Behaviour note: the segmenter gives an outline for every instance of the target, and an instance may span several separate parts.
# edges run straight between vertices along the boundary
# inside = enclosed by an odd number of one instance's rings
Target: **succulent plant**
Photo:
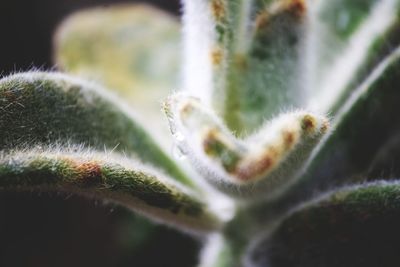
[[[185,0],[183,4],[182,54],[180,47],[179,23],[170,15],[145,5],[121,5],[103,9],[84,10],[72,15],[61,25],[55,37],[55,63],[65,73],[43,72],[18,73],[0,80],[0,188],[2,192],[43,191],[72,193],[103,201],[105,205],[121,205],[140,215],[188,234],[202,241],[205,247],[200,254],[198,267],[253,266],[290,267],[371,266],[398,266],[400,259],[398,252],[400,212],[400,184],[396,179],[399,175],[400,121],[398,114],[400,71],[400,0],[329,0]],[[101,87],[115,88],[116,96]],[[145,231],[145,223],[137,226],[139,231]]]

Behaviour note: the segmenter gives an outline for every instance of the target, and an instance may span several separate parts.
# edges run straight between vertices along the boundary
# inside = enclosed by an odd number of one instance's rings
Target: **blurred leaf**
[[[397,179],[400,175],[400,131],[399,131],[385,141],[383,145],[379,149],[371,163],[367,172],[367,176],[369,180],[384,179]]]
[[[354,267],[397,266],[400,261],[400,256],[397,248],[400,241],[400,232],[398,228],[400,221],[400,185],[397,181],[393,183],[383,183],[367,184],[340,190],[301,207],[286,217],[280,225],[265,239],[255,246],[250,258],[255,264],[251,266],[298,267]]]
[[[142,4],[121,4],[105,8],[97,8],[79,11],[68,18],[61,24],[55,37],[55,50],[54,54],[56,63],[60,68],[68,72],[103,83],[108,87],[114,89],[138,110],[140,114],[146,117],[146,124],[154,130],[159,140],[167,140],[166,122],[160,120],[160,103],[171,91],[176,89],[177,83],[180,48],[179,44],[180,34],[178,19],[158,9]]]
[[[315,183],[320,185],[319,189],[324,188],[324,185],[336,185],[347,182],[365,179],[364,175],[368,170],[370,165],[381,147],[385,144],[388,139],[397,134],[400,128],[400,122],[399,117],[391,115],[398,113],[400,93],[396,85],[400,80],[400,48],[397,48],[391,55],[387,57],[375,69],[365,82],[358,88],[354,92],[338,113],[335,120],[332,133],[325,141],[317,152],[306,174],[309,179]]]
[[[318,19],[322,25],[322,27],[326,27],[336,38],[344,40],[351,38],[351,36],[360,26],[367,18],[374,6],[378,1],[376,0],[355,0],[351,1],[341,0],[336,0],[334,1],[320,2],[319,4],[320,6],[318,12]]]
[[[313,197],[321,192],[346,184],[381,178],[381,176],[371,177],[371,169],[376,162],[376,157],[385,153],[382,149],[389,147],[384,145],[392,138],[399,135],[400,127],[400,117],[395,115],[399,113],[399,107],[400,91],[397,86],[400,80],[400,47],[392,54],[384,59],[361,86],[356,89],[340,111],[333,122],[331,134],[328,134],[314,152],[304,170],[300,174],[299,182],[291,187],[284,196],[271,202],[262,204],[254,208],[252,212],[261,222],[277,217],[297,203]]]
[[[229,129],[233,131],[236,136],[242,137],[253,133],[267,119],[271,119],[274,114],[288,108],[299,105],[305,102],[306,96],[299,87],[299,70],[300,46],[302,42],[306,6],[305,1],[292,0],[284,1],[272,1],[216,0],[184,0],[184,50],[183,89],[193,96],[200,98],[205,105],[213,108],[219,117],[223,118]]]
[[[261,1],[254,7],[247,7],[249,14],[244,13],[243,10],[234,10],[237,14],[242,33],[232,30],[234,36],[232,42],[233,42],[226,79],[226,102],[224,118],[228,126],[239,135],[245,135],[256,131],[264,122],[283,110],[295,107],[301,107],[307,96],[299,83],[300,77],[300,59],[302,55],[300,48],[303,41],[305,27],[307,6],[305,1],[290,0],[288,1],[276,1],[272,3]],[[249,5],[242,1],[244,8]],[[232,26],[238,28],[237,24]],[[216,91],[216,95],[221,93]]]
[[[312,88],[311,107],[335,115],[346,100],[351,94],[371,73],[376,66],[400,44],[400,1],[396,0],[358,0],[350,1],[338,0],[336,1],[322,1],[316,4],[311,15],[311,24],[312,30],[309,34],[307,64],[311,74],[309,78],[309,87]]]

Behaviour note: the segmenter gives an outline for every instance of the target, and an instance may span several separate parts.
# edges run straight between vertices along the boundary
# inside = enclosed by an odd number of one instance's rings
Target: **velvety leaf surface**
[[[149,163],[161,169],[173,177],[187,184],[191,184],[190,180],[183,174],[173,162],[159,147],[153,139],[144,129],[130,110],[123,106],[120,101],[97,86],[65,75],[54,73],[26,73],[12,76],[0,80],[0,150],[18,149],[39,145],[50,145],[79,144],[99,150],[120,152],[129,156],[138,157],[144,162]]]
[[[331,134],[321,146],[314,158],[306,174],[308,179],[324,187],[324,184],[340,184],[344,182],[356,181],[365,179],[364,175],[368,170],[373,160],[386,141],[398,133],[400,125],[399,117],[392,114],[398,114],[398,101],[400,98],[400,92],[397,86],[400,80],[400,49],[398,48],[380,64],[360,87],[356,89],[335,118],[335,123]]]
[[[263,126],[259,132],[244,139],[237,138],[223,125],[215,114],[196,99],[192,97],[187,97],[181,94],[176,94],[168,99],[165,104],[165,111],[170,123],[170,127],[178,148],[200,174],[216,188],[231,196],[253,199],[259,198],[266,199],[280,194],[298,178],[297,174],[309,157],[315,147],[327,131],[329,127],[329,122],[325,117],[301,111],[283,114]]]
[[[392,179],[397,179],[400,175],[400,132],[397,132],[391,137],[387,139],[385,143],[381,146],[369,167],[367,174],[368,180],[385,179],[387,180]]]
[[[300,106],[305,96],[298,81],[300,64],[299,60],[307,6],[304,0],[277,1],[215,0],[184,1],[184,73],[183,89],[193,96],[199,98],[207,105],[214,108],[219,117],[223,118],[229,129],[233,131],[236,136],[247,136],[256,130],[263,122],[282,110]]]
[[[398,244],[400,240],[400,232],[398,228],[400,221],[400,186],[398,182],[384,183],[368,184],[357,187],[351,187],[328,195],[318,200],[303,206],[287,217],[267,239],[254,246],[254,250],[251,255],[251,260],[257,264],[253,266],[295,267],[329,267],[333,266],[352,267],[398,266],[400,259],[398,251]]]
[[[117,153],[137,157],[181,178],[186,179],[140,125],[130,111],[118,103],[117,99],[97,86],[69,76],[53,73],[25,73],[2,79],[0,85],[0,189],[2,197],[12,194],[23,195],[26,190],[36,196],[30,202],[33,213],[40,207],[37,194],[43,192],[62,192],[64,202],[69,204],[71,195],[82,195],[87,203],[96,201],[106,204],[111,209],[122,206],[139,213],[128,217],[126,211],[124,216],[116,216],[115,223],[110,229],[98,229],[102,223],[92,222],[92,231],[83,230],[69,234],[70,239],[54,233],[51,229],[42,230],[34,229],[42,235],[51,235],[64,245],[68,246],[73,238],[81,235],[79,241],[94,248],[86,248],[82,256],[78,251],[78,246],[68,250],[71,258],[62,260],[63,248],[53,239],[51,248],[46,247],[46,236],[41,236],[34,249],[30,248],[29,253],[24,252],[29,242],[23,244],[12,242],[4,250],[0,262],[6,265],[10,265],[10,258],[15,257],[14,247],[27,256],[12,263],[26,265],[45,260],[51,265],[59,265],[80,259],[90,265],[95,262],[93,252],[99,253],[103,248],[94,243],[103,242],[101,238],[85,240],[89,234],[104,235],[104,239],[112,237],[104,255],[107,259],[98,265],[105,266],[128,262],[140,262],[159,267],[159,261],[143,259],[149,250],[154,251],[154,247],[172,238],[178,243],[183,243],[193,248],[193,241],[181,237],[172,231],[143,219],[142,215],[156,221],[179,227],[195,233],[207,231],[215,226],[211,215],[208,226],[204,228],[197,217],[190,222],[182,217],[181,208],[193,201],[194,209],[208,209],[194,194],[187,190],[181,192],[188,199],[175,198],[173,191],[180,192],[181,187],[175,187],[173,180],[165,183],[165,176],[150,168],[113,154]],[[92,215],[96,212],[96,207],[82,207],[83,211],[68,209],[68,204],[61,204],[53,197],[53,206],[69,220],[61,222],[49,219],[57,230],[73,227],[74,223],[70,216],[78,216],[76,220],[83,220],[79,212]],[[2,218],[2,225],[8,229],[15,229],[9,225],[14,217]],[[41,248],[55,256],[41,257]],[[13,202],[3,203],[9,210],[17,205]],[[167,262],[175,262],[171,257],[159,255]],[[25,226],[25,235],[30,238],[38,238],[27,233],[30,228]],[[192,223],[199,226],[191,227]]]
[[[272,202],[255,207],[254,215],[266,221],[276,217],[276,213],[280,214],[302,200],[309,199],[319,193],[344,184],[382,178],[380,175],[373,177],[367,175],[376,163],[378,155],[386,154],[382,150],[385,144],[398,135],[400,127],[399,117],[393,114],[398,114],[398,102],[400,95],[397,85],[400,80],[400,49],[396,49],[394,53],[386,58],[372,73],[362,85],[354,91],[353,95],[339,112],[332,126],[332,132],[322,142],[315,152],[298,183],[289,190],[285,196]]]
[[[261,124],[283,110],[295,107],[301,107],[306,95],[299,81],[299,73],[301,53],[300,48],[304,38],[307,7],[305,1],[291,0],[289,1],[276,1],[272,3],[260,1],[253,7],[249,7],[248,1],[241,1],[241,10],[234,10],[238,17],[236,28],[243,28],[242,32],[233,30],[232,45],[226,79],[226,104],[223,116],[228,126],[239,135],[245,135],[259,129]]]
[[[217,229],[220,225],[218,218],[209,213],[206,205],[192,192],[152,169],[147,167],[111,154],[105,155],[94,152],[76,151],[72,148],[71,151],[53,151],[49,150],[39,151],[27,151],[4,153],[0,155],[0,191],[58,191],[74,193],[116,203],[138,212],[157,221],[176,226],[195,232],[205,232]]]

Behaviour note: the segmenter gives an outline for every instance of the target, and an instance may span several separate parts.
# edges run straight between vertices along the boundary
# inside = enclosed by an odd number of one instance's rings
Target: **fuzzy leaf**
[[[159,147],[137,121],[138,119],[112,95],[97,86],[75,78],[56,73],[23,73],[4,78],[0,82],[0,150],[18,149],[39,145],[64,145],[69,143],[79,144],[100,150],[113,150],[131,156],[139,157],[143,161],[158,167],[171,176],[186,184],[193,184]]]
[[[253,13],[247,14],[251,18],[244,18],[238,23],[248,23],[243,26],[245,33],[233,37],[237,39],[230,56],[231,63],[227,70],[226,85],[226,104],[224,112],[224,117],[228,126],[239,134],[254,131],[267,119],[272,119],[273,115],[285,109],[301,106],[305,99],[306,95],[299,82],[300,54],[300,48],[303,40],[307,6],[304,0],[275,1],[270,4],[260,1],[255,10],[248,9]],[[246,31],[253,23],[254,27]],[[243,3],[252,1],[242,1]]]
[[[16,151],[0,154],[0,191],[61,191],[74,193],[119,204],[138,212],[154,220],[197,233],[213,231],[220,227],[220,223],[217,217],[209,212],[206,205],[194,193],[178,184],[171,179],[150,168],[112,154],[108,154],[91,151],[83,151],[73,148],[54,150],[53,149]]]
[[[273,3],[258,0],[255,6],[252,1],[240,0],[231,1],[223,0],[190,0],[184,1],[185,45],[185,63],[183,88],[192,95],[201,99],[205,104],[213,107],[224,120],[228,127],[240,136],[245,135],[257,129],[266,118],[270,119],[273,114],[285,108],[297,106],[302,102],[304,95],[298,85],[299,53],[304,22],[306,5],[303,0],[297,0],[277,1]]]
[[[311,26],[313,30],[310,34],[308,45],[308,68],[311,74],[309,87],[313,93],[309,103],[311,107],[335,115],[348,97],[359,86],[378,64],[400,44],[400,0],[385,0],[381,1],[371,0],[360,0],[348,1],[338,0],[336,1],[320,1],[313,10]]]
[[[221,191],[233,196],[250,197],[262,196],[264,198],[269,198],[276,195],[293,182],[293,179],[329,127],[329,123],[324,117],[302,111],[284,114],[269,122],[257,133],[243,140],[238,139],[229,132],[213,113],[204,106],[196,99],[178,94],[169,98],[165,105],[165,109],[171,126],[171,131],[175,138],[178,147],[185,156],[186,154],[194,167],[210,182]]]
[[[177,85],[179,54],[179,44],[180,34],[178,21],[175,17],[155,8],[142,4],[122,4],[104,8],[95,8],[77,12],[72,15],[61,24],[55,37],[55,61],[59,68],[85,78],[93,79],[113,89],[135,107],[139,114],[146,116],[148,125],[153,129],[159,140],[163,140],[167,142],[168,130],[166,123],[160,120],[160,103]]]
[[[364,180],[364,173],[368,171],[369,167],[382,145],[391,137],[397,134],[400,129],[400,121],[398,116],[390,116],[398,113],[398,101],[400,98],[400,92],[396,85],[400,80],[400,48],[398,48],[378,66],[364,83],[354,91],[352,95],[338,113],[333,126],[333,132],[323,143],[313,159],[306,175],[313,181],[322,185],[327,183],[336,185],[353,180]]]
[[[377,152],[370,165],[366,173],[369,180],[373,180],[382,179],[386,180],[393,179],[397,179],[400,175],[400,130],[395,133],[383,143]]]
[[[400,220],[400,185],[397,181],[392,183],[377,183],[347,188],[325,196],[317,200],[302,206],[285,218],[279,226],[267,238],[253,246],[254,248],[251,258],[255,266],[293,267],[329,267],[333,266],[354,267],[398,266],[400,259],[397,247],[400,240],[400,234],[398,227]]]
[[[400,80],[400,48],[397,48],[394,53],[386,58],[372,73],[364,83],[354,91],[351,97],[339,112],[332,126],[332,132],[320,144],[306,166],[299,179],[299,183],[295,184],[281,199],[255,207],[251,214],[259,214],[261,222],[275,218],[292,207],[297,202],[312,198],[317,193],[325,191],[335,187],[354,182],[361,182],[372,178],[367,176],[376,163],[376,157],[383,153],[382,149],[386,142],[398,134],[400,130],[400,118],[392,114],[398,114],[399,108],[398,102],[400,95],[397,85]],[[379,177],[372,177],[379,180]]]

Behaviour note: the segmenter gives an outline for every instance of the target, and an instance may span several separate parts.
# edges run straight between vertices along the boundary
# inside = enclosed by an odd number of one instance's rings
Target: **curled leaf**
[[[332,131],[323,139],[310,158],[300,175],[299,181],[290,188],[285,196],[273,202],[263,204],[255,208],[252,214],[258,214],[261,222],[269,221],[273,218],[277,218],[300,201],[308,200],[321,192],[340,186],[357,182],[363,182],[367,180],[380,179],[381,175],[371,177],[371,172],[375,167],[379,169],[376,159],[382,152],[383,146],[398,134],[400,129],[399,117],[391,115],[398,113],[398,101],[400,97],[400,92],[396,86],[400,79],[400,48],[397,48],[393,53],[385,58],[359,87],[355,89],[352,95],[343,106],[332,123]]]
[[[188,156],[195,168],[218,189],[231,195],[244,196],[248,197],[263,194],[263,197],[270,197],[288,186],[296,177],[297,172],[308,158],[311,152],[320,139],[328,129],[329,123],[324,117],[302,111],[284,114],[268,123],[257,133],[243,140],[238,139],[230,133],[211,111],[206,108],[197,100],[193,98],[176,95],[168,100],[165,106],[166,112],[171,126],[171,130],[182,153]]]

